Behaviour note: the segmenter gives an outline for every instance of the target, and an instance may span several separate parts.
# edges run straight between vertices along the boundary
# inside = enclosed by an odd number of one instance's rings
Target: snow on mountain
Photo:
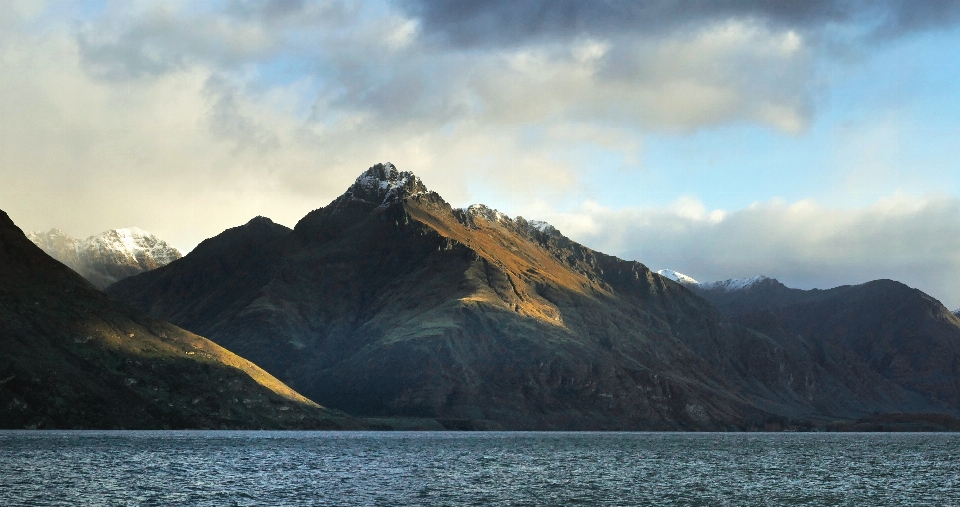
[[[147,270],[166,265],[182,256],[180,252],[152,234],[135,227],[109,230],[86,239],[78,244],[78,251],[81,256],[92,256],[94,251],[102,255],[108,253],[113,256],[120,256],[130,265],[139,265]]]
[[[391,163],[374,165],[359,176],[343,196],[345,198],[352,198],[375,203],[381,206],[385,206],[401,198],[428,192],[423,182],[410,171],[400,171]]]
[[[657,272],[659,275],[685,285],[700,285],[696,280],[689,276],[669,269],[662,269]]]
[[[482,204],[475,204],[467,207],[464,212],[470,215],[482,217],[489,221],[501,223],[512,223],[513,221],[510,217],[497,210]]]
[[[541,232],[547,232],[552,229],[556,229],[552,225],[544,221],[534,220],[530,220],[526,223],[531,227]]]
[[[661,269],[657,273],[676,282],[702,290],[721,291],[729,292],[730,291],[742,290],[769,279],[768,277],[761,275],[745,278],[729,279],[721,281],[709,282],[699,282],[687,275],[668,269]]]
[[[80,272],[80,265],[77,252],[77,240],[58,229],[54,228],[46,232],[30,232],[26,234],[27,238],[43,250],[52,257],[75,271]]]
[[[952,313],[958,317],[960,317],[960,308],[959,308]]]
[[[731,291],[742,290],[768,279],[768,277],[761,275],[752,277],[732,279],[698,284],[698,287],[703,290]]]
[[[56,229],[52,229],[46,233],[38,232],[29,233],[27,237],[47,253],[77,272],[97,286],[101,288],[121,279],[166,265],[182,256],[179,251],[154,235],[135,227],[106,231],[83,240],[77,240]]]

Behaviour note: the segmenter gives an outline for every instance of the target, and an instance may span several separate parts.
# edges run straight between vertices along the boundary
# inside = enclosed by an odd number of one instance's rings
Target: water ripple
[[[293,506],[360,505],[391,506],[504,505],[517,506],[586,505],[635,506],[931,506],[960,505],[960,434],[715,434],[637,433],[509,433],[271,432],[56,432],[2,431],[0,437],[0,497],[5,505],[44,506],[247,506],[262,505]]]

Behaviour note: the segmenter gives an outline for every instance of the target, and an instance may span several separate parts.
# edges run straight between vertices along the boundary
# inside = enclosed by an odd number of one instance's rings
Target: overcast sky
[[[960,306],[960,1],[855,0],[713,1],[452,0],[344,1],[2,1],[0,5],[0,205],[24,230],[59,228],[79,238],[117,227],[139,226],[188,251],[200,241],[260,214],[292,227],[302,215],[333,200],[367,167],[386,160],[415,173],[456,207],[482,202],[513,216],[547,220],[574,239],[599,250],[706,281],[763,274],[800,288],[829,287],[889,277],[920,288],[954,309]]]

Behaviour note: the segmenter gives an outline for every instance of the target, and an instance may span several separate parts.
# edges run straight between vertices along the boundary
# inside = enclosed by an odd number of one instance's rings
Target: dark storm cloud
[[[954,25],[960,18],[960,3],[955,0],[910,1],[906,0],[782,0],[778,1],[758,0],[656,0],[644,1],[610,0],[599,1],[591,0],[400,0],[402,6],[411,14],[420,18],[426,32],[458,45],[511,45],[535,39],[563,38],[584,35],[603,37],[627,32],[653,35],[725,19],[750,19],[796,29],[813,30],[830,25],[856,25],[865,35],[889,37],[907,32]]]

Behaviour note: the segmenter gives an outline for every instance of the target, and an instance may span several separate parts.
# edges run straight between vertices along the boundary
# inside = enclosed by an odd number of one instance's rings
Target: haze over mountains
[[[483,205],[454,209],[412,174],[380,163],[362,174],[340,198],[302,218],[293,230],[259,217],[207,240],[181,260],[108,286],[109,295],[213,340],[253,361],[317,402],[360,415],[409,415],[468,420],[472,426],[532,429],[740,429],[820,422],[880,412],[937,412],[958,414],[960,321],[923,293],[892,282],[865,284],[854,297],[816,298],[793,292],[777,292],[786,304],[817,303],[791,313],[760,314],[744,299],[716,300],[650,271],[644,265],[607,256],[571,241],[547,224],[508,217]],[[748,284],[716,286],[713,291],[746,294],[751,288],[779,283],[759,277]],[[835,322],[835,327],[810,327],[810,323]],[[869,309],[848,328],[841,324]],[[750,309],[743,319],[736,308]]]
[[[57,229],[52,229],[47,232],[32,232],[27,234],[28,238],[51,256],[69,267],[101,289],[121,279],[162,266],[182,257],[180,252],[152,234],[134,227],[135,228],[112,229],[83,240],[77,240]]]
[[[201,337],[145,315],[115,301],[29,241],[4,212],[0,211],[0,428],[299,428],[308,429],[360,427],[360,422],[316,405],[250,362]]]

